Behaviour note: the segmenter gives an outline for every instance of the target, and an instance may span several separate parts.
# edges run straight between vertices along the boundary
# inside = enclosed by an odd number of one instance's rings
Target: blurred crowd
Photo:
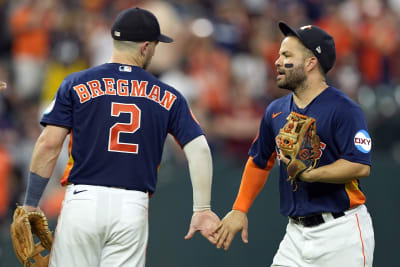
[[[375,149],[384,149],[395,160],[400,161],[400,138],[395,134],[400,127],[397,117],[400,110],[400,1],[394,0],[160,0],[0,0],[0,81],[7,81],[8,89],[0,94],[0,222],[8,220],[16,202],[21,203],[34,144],[41,130],[38,122],[42,112],[49,104],[64,77],[70,73],[107,62],[111,54],[112,46],[110,27],[116,15],[123,9],[136,6],[151,10],[159,19],[162,32],[174,38],[175,43],[159,45],[149,70],[153,74],[183,93],[204,130],[212,148],[217,154],[242,163],[247,156],[247,151],[257,131],[261,117],[268,103],[289,92],[275,87],[275,65],[282,36],[276,24],[282,20],[295,27],[311,24],[319,25],[336,38],[337,62],[328,75],[328,83],[346,92],[352,99],[360,104],[366,113]],[[68,156],[66,148],[56,167],[52,184],[46,192],[42,207],[49,216],[57,216],[63,195],[57,180],[62,174]],[[164,157],[182,157],[173,151],[177,146],[170,146]]]

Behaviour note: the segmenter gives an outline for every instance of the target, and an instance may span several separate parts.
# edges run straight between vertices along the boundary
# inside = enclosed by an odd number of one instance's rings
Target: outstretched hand
[[[215,240],[213,234],[213,232],[216,227],[220,221],[219,217],[213,212],[210,210],[205,210],[207,211],[202,211],[194,212],[191,221],[188,233],[186,235],[184,238],[187,240],[191,239],[194,235],[196,231],[200,231],[201,234],[208,240],[212,243],[215,244]]]
[[[248,243],[248,221],[246,213],[236,210],[232,210],[222,220],[214,231],[215,244],[217,248],[223,248],[227,251],[236,233],[241,230],[242,231],[241,236],[244,243]]]

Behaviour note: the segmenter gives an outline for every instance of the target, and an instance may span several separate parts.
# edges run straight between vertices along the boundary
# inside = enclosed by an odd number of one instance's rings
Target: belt
[[[318,214],[315,214],[307,216],[290,216],[290,217],[296,225],[297,224],[303,225],[305,227],[314,227],[324,223],[326,221],[321,213]],[[334,219],[340,218],[341,217],[345,215],[345,213],[343,212],[332,213],[334,212],[330,213]]]
[[[115,186],[103,185],[97,185],[100,186],[112,188],[121,189],[127,190],[140,191],[145,193],[149,193],[149,191],[148,190],[140,189],[133,189],[122,187]],[[67,185],[85,185],[87,184],[82,184],[72,183],[68,182]]]

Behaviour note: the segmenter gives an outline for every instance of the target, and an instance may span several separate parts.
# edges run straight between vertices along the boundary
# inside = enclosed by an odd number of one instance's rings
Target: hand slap
[[[228,250],[233,239],[237,232],[241,230],[242,232],[241,236],[244,243],[248,243],[248,221],[247,216],[243,211],[233,210],[227,214],[219,224],[215,230],[214,229],[215,244],[218,249],[221,248]]]
[[[219,217],[213,212],[211,210],[208,210],[204,211],[194,212],[191,221],[190,226],[188,232],[184,238],[187,240],[191,239],[194,235],[196,231],[200,231],[201,234],[208,240],[213,244],[215,244],[213,233],[214,230],[220,221]]]

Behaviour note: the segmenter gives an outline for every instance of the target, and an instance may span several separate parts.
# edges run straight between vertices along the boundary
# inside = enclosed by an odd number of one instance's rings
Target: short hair
[[[137,50],[139,47],[140,42],[124,41],[117,40],[113,39],[113,44],[115,49],[119,51],[128,51]]]
[[[302,44],[303,50],[303,58],[304,60],[311,57],[316,57],[314,53],[309,49],[303,45]],[[318,69],[321,74],[325,78],[326,78],[326,74],[323,69],[317,58],[317,63]]]

